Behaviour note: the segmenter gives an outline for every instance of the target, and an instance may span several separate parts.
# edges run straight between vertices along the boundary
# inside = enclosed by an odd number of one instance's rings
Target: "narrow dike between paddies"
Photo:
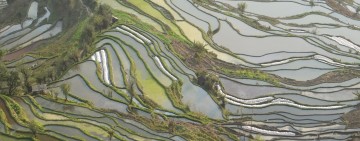
[[[295,107],[303,109],[318,109],[329,110],[342,108],[346,107],[346,105],[342,105],[322,106],[311,106],[301,105],[294,102],[290,100],[281,98],[267,97],[259,98],[255,99],[247,100],[240,99],[230,95],[225,94],[222,90],[220,86],[221,85],[216,85],[216,87],[221,95],[225,97],[225,101],[229,102],[230,104],[234,104],[234,105],[246,107],[259,108],[266,107],[272,105],[286,105]]]
[[[61,115],[65,115],[65,116],[70,118],[70,119],[74,118],[78,119],[78,123],[74,124],[70,124],[70,121],[66,121],[65,125],[61,122],[57,123],[56,121],[51,121],[46,125],[54,126],[58,126],[62,127],[62,126],[75,128],[78,129],[83,130],[86,134],[94,137],[93,134],[88,134],[91,133],[101,131],[100,133],[105,131],[111,126],[115,126],[113,125],[120,126],[115,128],[119,133],[132,138],[139,138],[137,139],[143,138],[135,135],[137,134],[148,137],[153,138],[157,138],[157,137],[140,130],[142,130],[145,128],[136,127],[140,125],[134,125],[134,123],[130,124],[126,123],[122,119],[115,117],[103,116],[104,118],[107,117],[109,118],[102,120],[98,121],[100,117],[93,117],[94,115],[81,114],[77,112],[70,112],[73,109],[70,107],[77,108],[81,108],[76,106],[72,105],[63,104],[50,101],[47,100],[43,98],[40,99],[38,98],[35,99],[40,102],[41,105],[46,104],[46,103],[54,105],[54,104],[58,104],[58,105],[54,107],[69,107],[65,110],[69,112],[70,113],[62,113],[56,112],[57,113]],[[89,128],[82,128],[84,124],[88,124],[94,127]],[[63,132],[68,133],[65,129],[60,131]],[[61,110],[58,108],[53,109],[57,111]],[[47,110],[47,112],[55,112],[55,111],[50,110],[52,111]],[[106,136],[103,136],[103,139],[106,139]],[[137,132],[132,132],[137,129]],[[101,115],[103,114],[98,113]],[[98,128],[99,126],[99,129],[95,129]],[[105,130],[103,131],[100,130]]]
[[[194,85],[188,80],[190,78],[182,77],[182,80],[180,81],[184,82],[183,88],[182,89],[182,93],[183,97],[182,99],[183,103],[190,103],[187,105],[191,107],[189,108],[194,111],[197,111],[201,109],[202,112],[206,113],[209,117],[218,119],[222,117],[221,111],[208,94],[202,89]],[[167,64],[167,66],[172,66],[171,64]],[[193,95],[193,93],[195,93],[198,95]],[[190,74],[194,74],[192,71]],[[207,106],[203,105],[205,104],[209,105]],[[183,76],[184,75],[182,73],[181,76]],[[177,58],[175,59],[175,58],[173,59],[178,60]],[[155,47],[159,47],[157,46],[155,45]],[[145,54],[142,56],[146,56]],[[151,60],[153,59],[148,59]],[[179,75],[174,75],[177,76]]]
[[[165,69],[160,60],[159,57],[156,56],[154,57],[156,61],[162,70],[164,73],[165,71],[165,74],[169,76],[173,81],[177,81],[177,78],[175,77]]]

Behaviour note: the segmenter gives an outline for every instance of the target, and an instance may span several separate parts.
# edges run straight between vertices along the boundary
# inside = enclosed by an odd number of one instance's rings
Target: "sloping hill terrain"
[[[360,130],[359,117],[359,59],[360,43],[358,37],[360,26],[359,18],[360,1],[354,0],[339,1],[255,0],[230,1],[226,0],[31,0],[9,0],[0,2],[0,140],[173,140],[201,140],[356,140]]]

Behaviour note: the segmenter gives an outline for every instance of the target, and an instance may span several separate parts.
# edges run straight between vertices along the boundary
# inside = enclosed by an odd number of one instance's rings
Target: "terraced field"
[[[7,1],[5,0],[1,0],[0,3],[0,9],[1,9],[7,6]]]
[[[359,122],[360,84],[360,20],[360,1],[310,0],[128,0],[105,0],[97,2],[111,6],[112,23],[94,34],[90,33],[91,29],[87,28],[86,24],[94,21],[91,6],[81,0],[81,5],[89,15],[71,28],[65,29],[65,20],[53,20],[58,14],[52,7],[37,1],[30,2],[26,18],[19,23],[0,27],[0,50],[7,50],[4,60],[6,68],[13,71],[23,67],[31,69],[35,76],[44,76],[34,78],[32,85],[46,84],[47,88],[43,93],[0,95],[0,140],[107,140],[285,140],[354,140],[359,139],[360,126]],[[83,37],[85,33],[96,38],[90,42],[71,42]],[[6,94],[9,84],[0,80],[1,91]],[[53,41],[56,45],[40,46],[46,41]],[[70,51],[63,54],[49,53],[49,55],[43,52],[60,52],[64,50]],[[73,45],[76,49],[66,49],[66,45]],[[6,5],[6,1],[0,2],[0,9]],[[47,71],[53,69],[61,69],[58,73]],[[61,64],[64,68],[57,68],[55,64]],[[67,33],[71,33],[71,38],[65,38]],[[90,48],[81,48],[87,43]],[[66,59],[75,61],[66,64]],[[55,42],[56,38],[63,42]]]

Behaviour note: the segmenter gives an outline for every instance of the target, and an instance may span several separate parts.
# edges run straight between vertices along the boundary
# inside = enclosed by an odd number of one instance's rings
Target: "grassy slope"
[[[148,3],[143,0],[129,0],[127,1],[136,6],[140,9],[146,13],[150,13],[150,15],[161,21],[165,24],[169,26],[173,32],[174,32],[178,35],[182,35],[178,27],[172,22],[163,16],[160,12],[155,9]]]

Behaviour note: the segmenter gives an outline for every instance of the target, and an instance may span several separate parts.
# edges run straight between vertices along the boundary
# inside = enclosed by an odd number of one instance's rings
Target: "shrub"
[[[240,11],[241,13],[245,12],[246,7],[247,9],[247,4],[245,3],[239,3],[238,5],[238,9],[237,7],[238,11]]]

